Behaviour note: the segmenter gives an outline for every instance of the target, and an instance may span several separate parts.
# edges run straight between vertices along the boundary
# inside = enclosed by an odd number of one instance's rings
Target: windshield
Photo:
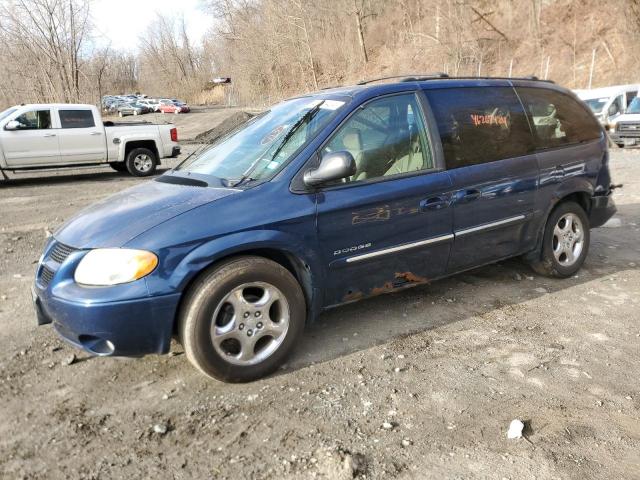
[[[631,114],[640,114],[640,97],[635,97],[629,106],[626,112],[626,113]],[[1,118],[1,113],[0,116]]]
[[[584,101],[591,109],[595,114],[600,113],[603,109],[604,105],[608,102],[608,98],[597,98],[595,99],[585,99]]]
[[[259,180],[273,176],[282,168],[296,151],[314,137],[346,102],[335,100],[320,100],[307,97],[289,100],[276,105],[269,110],[257,116],[223,138],[203,152],[176,168],[178,170],[214,176],[237,185],[246,180]]]
[[[7,117],[17,110],[17,108],[10,108],[5,110],[0,113],[0,121],[4,120]]]

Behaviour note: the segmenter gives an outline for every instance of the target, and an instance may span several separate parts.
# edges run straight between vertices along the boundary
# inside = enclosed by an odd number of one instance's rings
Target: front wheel
[[[248,256],[232,259],[203,274],[190,289],[181,308],[179,323],[179,336],[187,357],[194,366],[209,377],[228,382],[245,382],[260,378],[276,370],[295,346],[303,330],[306,317],[306,305],[302,289],[293,275],[281,265],[261,257]]]
[[[541,253],[538,259],[531,262],[532,268],[538,273],[551,277],[564,278],[572,276],[580,269],[584,262],[587,254],[590,242],[590,231],[589,220],[583,208],[575,202],[569,201],[562,203],[553,210],[548,219],[545,228]]]
[[[137,177],[143,177],[151,175],[155,172],[158,161],[155,153],[149,149],[145,148],[136,148],[131,150],[127,156],[126,162],[126,167],[130,174]]]

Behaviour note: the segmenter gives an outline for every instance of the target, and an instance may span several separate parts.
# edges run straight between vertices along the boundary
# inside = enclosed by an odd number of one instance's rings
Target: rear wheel
[[[131,150],[127,156],[126,162],[126,168],[132,176],[143,177],[151,175],[155,172],[157,165],[157,158],[155,153],[149,149],[145,148],[136,148]]]
[[[265,376],[278,368],[294,347],[303,330],[306,316],[306,307],[302,289],[291,273],[280,265],[265,258],[247,256],[230,260],[206,272],[190,289],[182,306],[180,314],[179,337],[188,358],[193,365],[206,375],[226,382],[246,382]]]
[[[532,267],[537,273],[553,277],[564,278],[572,276],[580,269],[587,255],[590,242],[590,228],[588,218],[583,208],[575,202],[569,201],[562,203],[553,210],[546,223],[541,252],[539,258],[530,263]]]

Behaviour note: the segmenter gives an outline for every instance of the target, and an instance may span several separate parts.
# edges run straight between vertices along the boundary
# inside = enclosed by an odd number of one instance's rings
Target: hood
[[[628,114],[623,114],[618,117],[615,119],[615,123],[619,123],[627,121],[631,121],[636,122],[640,121],[640,114],[636,114],[626,113]]]
[[[172,184],[155,181],[149,181],[109,197],[85,209],[64,224],[54,235],[57,240],[72,247],[79,248],[119,247],[153,227],[185,212],[224,197],[240,191],[235,189],[190,186]]]

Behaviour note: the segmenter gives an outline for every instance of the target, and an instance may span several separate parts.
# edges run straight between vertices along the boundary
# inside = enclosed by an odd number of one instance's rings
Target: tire
[[[145,148],[135,148],[130,151],[125,161],[126,168],[131,175],[138,177],[144,177],[152,175],[156,169],[158,161],[155,153],[149,149]]]
[[[578,204],[572,201],[566,201],[558,205],[551,213],[546,223],[541,251],[539,258],[529,263],[538,274],[559,278],[566,278],[572,276],[581,268],[587,255],[590,243],[590,229],[589,220],[583,208]]]
[[[125,163],[123,162],[113,162],[108,165],[114,170],[118,172],[123,172],[127,171],[127,167]]]
[[[246,256],[232,259],[212,268],[201,275],[186,294],[179,313],[179,339],[189,360],[196,368],[209,377],[227,382],[247,382],[263,377],[274,371],[281,365],[297,343],[303,331],[306,318],[306,302],[300,285],[291,273],[280,265],[262,257]],[[241,317],[239,310],[244,310]],[[264,306],[261,301],[268,302]]]

